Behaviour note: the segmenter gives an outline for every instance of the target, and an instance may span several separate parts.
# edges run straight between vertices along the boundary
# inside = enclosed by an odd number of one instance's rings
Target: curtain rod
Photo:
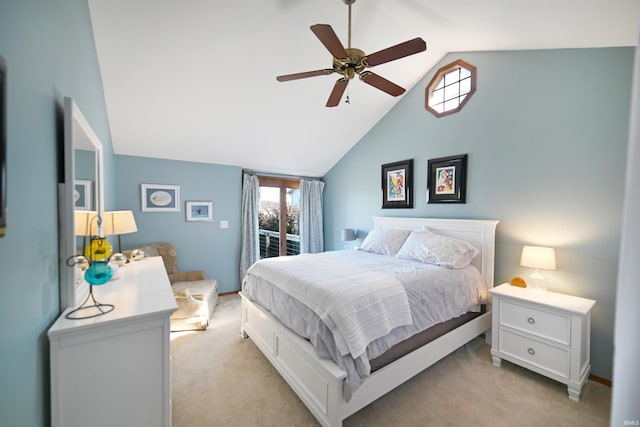
[[[282,174],[272,173],[255,170],[247,169],[243,169],[242,172],[244,174],[253,174],[261,176],[278,178],[289,179],[295,179],[316,180],[321,181],[323,177],[313,177],[301,176]]]

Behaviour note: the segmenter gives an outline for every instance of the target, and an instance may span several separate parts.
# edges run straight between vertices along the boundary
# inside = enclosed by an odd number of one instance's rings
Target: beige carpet
[[[500,369],[492,365],[489,346],[481,339],[476,339],[372,404],[345,420],[343,426],[607,426],[609,422],[611,389],[604,385],[590,381],[583,390],[580,403],[568,399],[565,386],[504,361]],[[213,323],[206,332],[172,333],[172,418],[174,427],[227,426],[315,426],[319,424],[250,339],[245,340],[240,337],[240,298],[236,295],[222,296],[214,315]]]

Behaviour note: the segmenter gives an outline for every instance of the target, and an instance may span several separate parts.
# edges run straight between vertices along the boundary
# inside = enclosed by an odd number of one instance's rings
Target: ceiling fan
[[[357,74],[362,81],[376,88],[393,96],[398,96],[404,93],[405,89],[382,77],[368,70],[368,68],[418,53],[426,50],[426,42],[418,37],[368,55],[362,50],[351,47],[351,6],[357,0],[342,0],[349,8],[348,21],[348,46],[346,50],[329,24],[317,24],[310,27],[313,32],[333,56],[333,68],[323,69],[299,73],[277,76],[277,80],[282,82],[335,73],[342,75],[336,82],[327,102],[326,107],[334,107],[338,105],[346,89],[348,82]]]

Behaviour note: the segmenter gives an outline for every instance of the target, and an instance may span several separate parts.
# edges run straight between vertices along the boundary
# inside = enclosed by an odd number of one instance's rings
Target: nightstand
[[[590,312],[596,301],[547,291],[540,291],[503,284],[490,290],[493,298],[492,313],[492,347],[491,352],[495,366],[500,367],[503,359],[521,366],[567,385],[569,398],[575,401],[579,400],[581,390],[590,373]]]

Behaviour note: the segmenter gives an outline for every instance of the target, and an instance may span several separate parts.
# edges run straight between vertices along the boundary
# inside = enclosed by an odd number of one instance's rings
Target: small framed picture
[[[427,203],[466,203],[467,156],[467,154],[459,155],[433,159],[428,160],[428,181],[427,185],[428,191]]]
[[[141,184],[141,194],[142,212],[180,212],[180,187],[176,185],[146,184]]]
[[[92,210],[92,181],[88,180],[74,180],[74,205],[75,209],[80,210]]]
[[[392,163],[382,165],[381,171],[382,173],[382,183],[383,197],[382,208],[413,208],[413,195],[412,191],[413,179],[413,159]]]
[[[213,201],[186,201],[185,204],[186,217],[186,221],[213,222]]]

